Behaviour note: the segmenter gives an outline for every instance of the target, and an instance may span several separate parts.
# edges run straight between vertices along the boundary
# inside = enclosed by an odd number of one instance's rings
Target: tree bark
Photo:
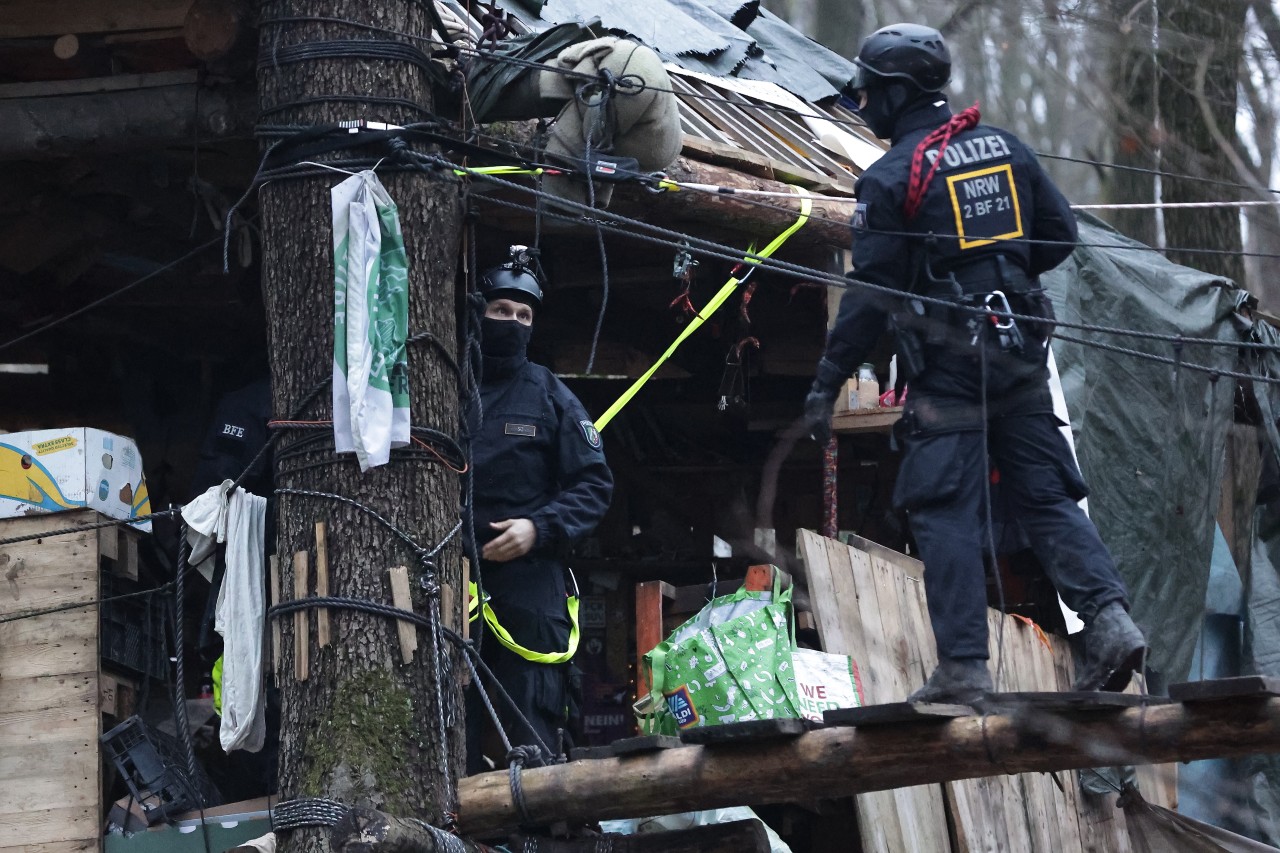
[[[1111,13],[1117,25],[1111,36],[1113,43],[1109,67],[1112,159],[1118,166],[1149,170],[1142,172],[1122,168],[1103,174],[1106,201],[1113,204],[1150,203],[1156,201],[1155,171],[1159,165],[1153,93],[1155,86],[1154,9],[1150,3],[1135,4],[1130,0],[1111,0]],[[1157,213],[1152,209],[1104,211],[1102,215],[1122,233],[1147,245],[1158,245]]]
[[[607,834],[564,839],[517,835],[512,837],[502,849],[526,851],[530,853],[596,853],[602,849],[614,853],[768,853],[770,846],[763,823],[756,818],[684,829],[629,835]],[[450,853],[456,849],[466,853],[497,853],[496,848],[450,836],[440,830],[370,809],[353,809],[331,832],[331,846],[334,853]]]
[[[333,643],[320,649],[314,636],[294,637],[294,619],[277,620],[282,633],[280,781],[281,798],[326,797],[351,805],[384,808],[441,826],[454,805],[463,752],[461,691],[455,672],[461,665],[452,647],[437,648],[427,631],[420,636],[420,653],[407,666],[399,656],[395,622],[381,616],[331,609]],[[261,5],[260,99],[269,124],[309,126],[359,118],[406,124],[423,118],[412,106],[344,100],[348,97],[400,98],[431,110],[431,90],[425,70],[399,59],[339,58],[284,62],[272,58],[290,46],[336,39],[404,38],[338,23],[270,22],[273,17],[320,16],[356,21],[395,31],[426,36],[429,26],[423,4],[409,0],[370,4],[361,0],[277,0]],[[332,416],[328,386],[333,363],[334,289],[330,188],[345,176],[271,180],[260,193],[264,299],[267,312],[275,417],[327,422]],[[334,455],[329,431],[286,429],[276,449],[276,488],[312,490],[346,496],[376,511],[424,548],[435,548],[459,520],[457,474],[419,454],[393,453],[391,462],[361,475],[353,457]],[[381,171],[380,176],[399,209],[409,269],[409,333],[429,332],[451,349],[456,339],[455,274],[461,212],[457,183],[433,173]],[[356,507],[333,500],[282,494],[278,504],[278,547],[284,590],[294,590],[291,554],[312,548],[315,521],[326,520],[331,595],[391,603],[384,581],[388,567],[407,564],[421,581],[423,568],[406,544]],[[458,432],[458,382],[434,346],[409,344],[411,422],[456,436]],[[454,538],[435,559],[436,581],[456,591],[461,575],[460,547]],[[329,849],[320,830],[294,830],[281,846],[282,853]],[[413,607],[418,614],[439,613],[440,601],[414,582]],[[295,680],[294,658],[306,643],[311,669],[305,681]],[[458,628],[464,596],[455,593],[442,625]],[[302,405],[318,386],[325,389]]]
[[[1046,713],[960,717],[948,722],[906,723],[865,728],[833,727],[812,731],[790,739],[761,741],[750,748],[689,746],[620,758],[581,761],[523,771],[522,786],[525,807],[534,823],[555,819],[576,822],[738,805],[809,801],[830,795],[831,790],[849,794],[1006,774],[1229,757],[1280,750],[1280,698],[1137,707],[1114,713],[1083,713],[1075,717]],[[506,771],[471,776],[461,782],[459,828],[466,836],[485,837],[517,827],[518,820]]]
[[[354,808],[331,830],[330,847],[333,853],[454,853],[457,849],[467,853],[496,853],[493,848],[451,836],[443,831],[419,822],[400,818],[370,808]]]
[[[1237,97],[1247,2],[1240,0],[1204,3],[1199,0],[1171,0],[1159,4],[1159,105],[1164,134],[1161,147],[1163,171],[1241,184],[1249,177],[1238,168]],[[1164,215],[1166,245],[1172,248],[1167,255],[1176,262],[1226,277],[1243,285],[1244,269],[1241,256],[1176,251],[1185,248],[1212,248],[1238,252],[1243,248],[1239,207],[1166,208]],[[1160,183],[1164,202],[1197,202],[1238,200],[1242,194],[1235,187],[1165,176]]]

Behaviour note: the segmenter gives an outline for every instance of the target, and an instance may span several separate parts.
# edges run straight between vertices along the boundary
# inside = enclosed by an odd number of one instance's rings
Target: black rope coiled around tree
[[[416,66],[425,72],[433,79],[446,82],[440,70],[423,50],[410,43],[383,39],[334,39],[274,47],[259,54],[259,68],[274,68],[280,65],[319,60],[352,59],[405,62]]]
[[[302,797],[278,803],[273,807],[271,824],[273,831],[285,831],[305,827],[327,827],[337,825],[350,811],[350,807],[342,803],[326,798]]]

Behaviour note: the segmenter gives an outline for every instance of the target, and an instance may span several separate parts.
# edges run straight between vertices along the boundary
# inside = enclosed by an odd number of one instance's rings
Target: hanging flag
[[[408,303],[407,264],[397,207],[374,172],[366,169],[331,189],[335,272],[335,323],[332,397],[335,450],[355,453],[362,472],[388,461],[391,448],[406,446],[410,440],[407,349]]]

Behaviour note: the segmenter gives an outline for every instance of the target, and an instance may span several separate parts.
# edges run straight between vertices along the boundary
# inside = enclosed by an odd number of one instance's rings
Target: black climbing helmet
[[[510,299],[540,308],[543,292],[539,278],[533,269],[534,256],[531,250],[523,246],[510,246],[511,261],[481,273],[479,285],[480,292],[486,301],[502,298]]]
[[[869,88],[873,77],[906,79],[925,92],[939,92],[949,83],[951,74],[951,57],[940,32],[933,28],[917,24],[903,23],[880,28],[865,39],[854,62],[859,71],[846,87],[853,91]]]

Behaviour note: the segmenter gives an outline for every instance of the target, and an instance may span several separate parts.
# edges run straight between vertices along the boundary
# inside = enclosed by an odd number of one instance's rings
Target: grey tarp
[[[1146,802],[1132,789],[1127,789],[1119,800],[1124,809],[1129,838],[1135,853],[1166,853],[1173,850],[1182,853],[1264,853],[1275,849],[1251,839]]]
[[[1280,385],[1256,382],[1253,387],[1263,429],[1263,476],[1255,512],[1250,567],[1245,586],[1246,604],[1245,658],[1247,667],[1258,674],[1280,676],[1280,496],[1277,492],[1276,473],[1280,460],[1280,431],[1276,422],[1280,415]],[[1252,810],[1256,825],[1255,835],[1273,844],[1280,844],[1280,756],[1260,755],[1247,759]],[[1250,358],[1250,373],[1280,379],[1280,353],[1257,351]],[[1258,320],[1254,326],[1254,338],[1258,343],[1280,346],[1280,333],[1270,325]]]
[[[558,0],[544,5],[534,0],[520,0],[524,8],[540,17],[528,22],[535,30],[551,23],[579,22],[598,17],[604,30],[637,39],[682,68],[723,77],[736,76],[775,83],[811,103],[834,97],[855,71],[852,62],[803,35],[779,18],[758,7],[758,3],[733,0],[647,0],[641,4],[632,0]]]
[[[1171,682],[1186,679],[1201,626],[1212,551],[1226,433],[1233,415],[1234,379],[1213,381],[1209,374],[1067,341],[1080,338],[1224,370],[1235,368],[1237,352],[1233,347],[1185,344],[1179,351],[1172,343],[1062,329],[1053,346],[1071,416],[1081,469],[1091,489],[1089,509],[1128,587],[1134,616],[1152,645],[1149,664]],[[1240,291],[1231,281],[1171,263],[1148,247],[1124,237],[1092,217],[1081,216],[1080,246],[1066,263],[1042,278],[1061,320],[1228,341],[1241,339],[1232,318]]]

